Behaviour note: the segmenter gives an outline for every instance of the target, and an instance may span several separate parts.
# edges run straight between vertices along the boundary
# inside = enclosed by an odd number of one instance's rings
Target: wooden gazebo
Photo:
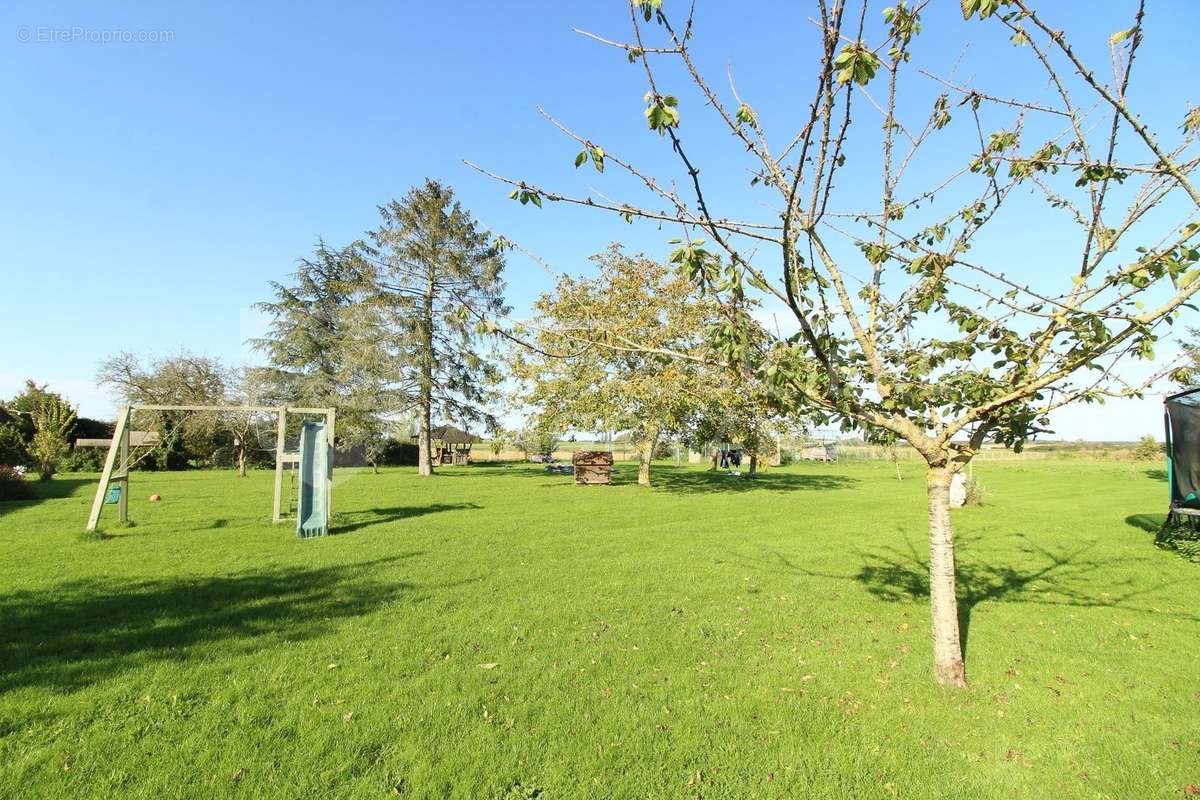
[[[431,459],[434,466],[452,465],[457,466],[465,466],[469,464],[471,445],[476,441],[476,437],[469,433],[450,425],[444,425],[430,429],[431,451]]]

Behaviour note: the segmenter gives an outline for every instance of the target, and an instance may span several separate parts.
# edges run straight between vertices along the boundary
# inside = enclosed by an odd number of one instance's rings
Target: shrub
[[[966,478],[964,485],[965,493],[964,506],[983,506],[986,494],[982,485],[977,478],[972,476]]]
[[[1140,438],[1134,447],[1132,453],[1133,460],[1144,461],[1149,461],[1162,459],[1164,451],[1163,446],[1156,441],[1153,436],[1147,435]]]
[[[0,464],[20,464],[24,465],[29,463],[29,456],[27,448],[27,443],[24,438],[20,426],[16,421],[0,410],[0,414],[7,419],[0,423]]]
[[[0,465],[0,501],[21,500],[34,499],[35,491],[31,483],[12,467]]]
[[[780,466],[786,466],[795,463],[795,455],[793,451],[789,450],[784,450],[780,455]]]
[[[98,472],[102,470],[107,451],[103,448],[85,448],[81,447],[73,450],[59,465],[60,472]]]
[[[74,426],[76,415],[75,411],[56,394],[47,394],[35,407],[31,414],[35,429],[29,450],[42,480],[49,480],[57,470],[59,462],[68,455],[70,448],[68,437]]]
[[[657,460],[665,460],[674,458],[675,450],[675,442],[663,439],[658,441],[655,446],[652,457]]]
[[[389,439],[380,449],[377,462],[381,466],[417,466],[419,455],[419,447],[416,443]]]

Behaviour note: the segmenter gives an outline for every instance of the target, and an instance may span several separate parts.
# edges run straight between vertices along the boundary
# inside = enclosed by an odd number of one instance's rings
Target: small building
[[[433,466],[444,466],[448,465],[465,466],[470,463],[470,455],[471,445],[479,440],[474,435],[450,425],[442,425],[431,429],[430,434],[431,450],[431,460]],[[412,437],[419,440],[419,434]]]

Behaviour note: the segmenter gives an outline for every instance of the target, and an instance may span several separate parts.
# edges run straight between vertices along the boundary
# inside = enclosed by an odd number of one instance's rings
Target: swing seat
[[[118,484],[110,487],[105,500],[105,504],[116,504],[119,502],[121,491],[120,485]]]

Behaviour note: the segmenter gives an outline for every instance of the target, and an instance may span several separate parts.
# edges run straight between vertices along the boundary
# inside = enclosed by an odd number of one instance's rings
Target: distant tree
[[[260,432],[265,425],[274,429],[276,421],[271,414],[239,411],[225,411],[218,414],[217,425],[228,436],[229,444],[232,448],[239,477],[246,477],[248,463],[255,450],[262,447]],[[226,392],[222,404],[234,406],[279,406],[278,386],[269,372],[258,368],[228,369],[225,376]]]
[[[1140,438],[1133,449],[1132,454],[1133,459],[1139,461],[1152,461],[1162,459],[1164,451],[1163,445],[1150,435],[1145,435]]]
[[[353,295],[354,307],[345,318],[348,331],[348,364],[359,383],[359,392],[381,398],[394,409],[416,407],[418,419],[419,475],[432,475],[430,434],[433,416],[463,423],[483,421],[490,429],[496,421],[484,408],[501,376],[484,346],[488,321],[507,312],[503,297],[503,243],[482,230],[445,185],[429,180],[380,208],[381,225],[369,234],[371,244],[362,248],[365,269]]]
[[[7,466],[27,465],[29,456],[27,447],[27,443],[22,435],[20,424],[17,418],[0,411],[0,465]]]
[[[63,396],[50,390],[46,384],[39,385],[32,380],[27,380],[24,389],[0,409],[0,463],[11,465],[22,465],[37,468],[38,462],[32,451],[33,443],[37,429],[35,416],[42,408],[69,405]],[[68,444],[75,434],[76,424],[73,419],[71,426],[63,434]]]
[[[73,429],[76,418],[76,411],[70,407],[59,394],[46,392],[39,398],[31,413],[34,432],[29,450],[41,480],[48,480],[55,474],[58,463],[67,455],[70,449],[69,437]]]
[[[101,362],[96,375],[97,384],[114,390],[124,403],[140,405],[190,405],[213,406],[226,404],[234,378],[230,370],[217,359],[184,352],[174,356],[154,359],[144,364],[133,352],[123,352]],[[218,435],[227,428],[224,415],[214,412],[193,412],[173,410],[135,411],[133,426],[158,431],[161,438],[148,465],[162,469],[186,469],[191,458],[211,458],[219,446]]]
[[[884,429],[868,429],[864,433],[864,443],[877,446],[882,449],[886,458],[892,462],[895,472],[896,481],[902,481],[902,475],[899,465],[899,438],[894,432]]]
[[[300,259],[289,283],[272,282],[274,300],[257,304],[256,308],[273,317],[267,335],[251,341],[267,358],[268,366],[247,370],[245,378],[280,404],[337,408],[336,440],[339,447],[362,447],[369,463],[375,468],[386,444],[386,416],[410,403],[406,396],[387,396],[378,373],[386,361],[378,358],[379,345],[356,339],[355,309],[369,292],[365,287],[373,273],[364,256],[365,246],[360,241],[336,250],[321,240],[311,257]]]
[[[492,432],[489,441],[489,448],[493,457],[498,457],[506,445],[514,442],[514,433],[501,426],[497,425]]]
[[[600,271],[595,278],[562,277],[553,292],[542,295],[535,303],[528,346],[512,349],[512,367],[525,403],[542,408],[542,414],[557,428],[596,431],[628,430],[639,454],[639,484],[650,485],[652,455],[660,437],[678,430],[706,397],[719,389],[719,380],[706,365],[703,331],[718,319],[715,305],[703,299],[686,277],[651,259],[627,254],[614,244],[592,259]],[[684,359],[666,353],[684,353]]]
[[[713,442],[727,443],[744,451],[748,462],[747,475],[756,476],[762,458],[775,456],[778,448],[777,436],[783,421],[783,415],[777,403],[772,399],[771,388],[752,375],[711,365],[706,371],[707,389],[684,422],[682,433],[688,444],[699,451]]]
[[[348,351],[345,330],[347,312],[358,299],[367,269],[358,243],[339,249],[331,248],[321,239],[311,257],[300,259],[289,283],[271,282],[274,300],[258,303],[255,307],[272,318],[267,334],[250,342],[267,357],[269,365],[260,369],[257,379],[262,385],[273,385],[275,394],[283,401],[320,407],[341,406]]]
[[[536,415],[527,421],[520,431],[516,432],[513,438],[514,445],[523,452],[526,460],[535,455],[545,458],[552,457],[560,442],[561,436],[553,426],[552,421],[548,418],[540,415]]]
[[[1189,339],[1183,342],[1183,362],[1177,370],[1172,375],[1173,380],[1183,388],[1191,388],[1200,383],[1200,329],[1190,327],[1188,331]]]

